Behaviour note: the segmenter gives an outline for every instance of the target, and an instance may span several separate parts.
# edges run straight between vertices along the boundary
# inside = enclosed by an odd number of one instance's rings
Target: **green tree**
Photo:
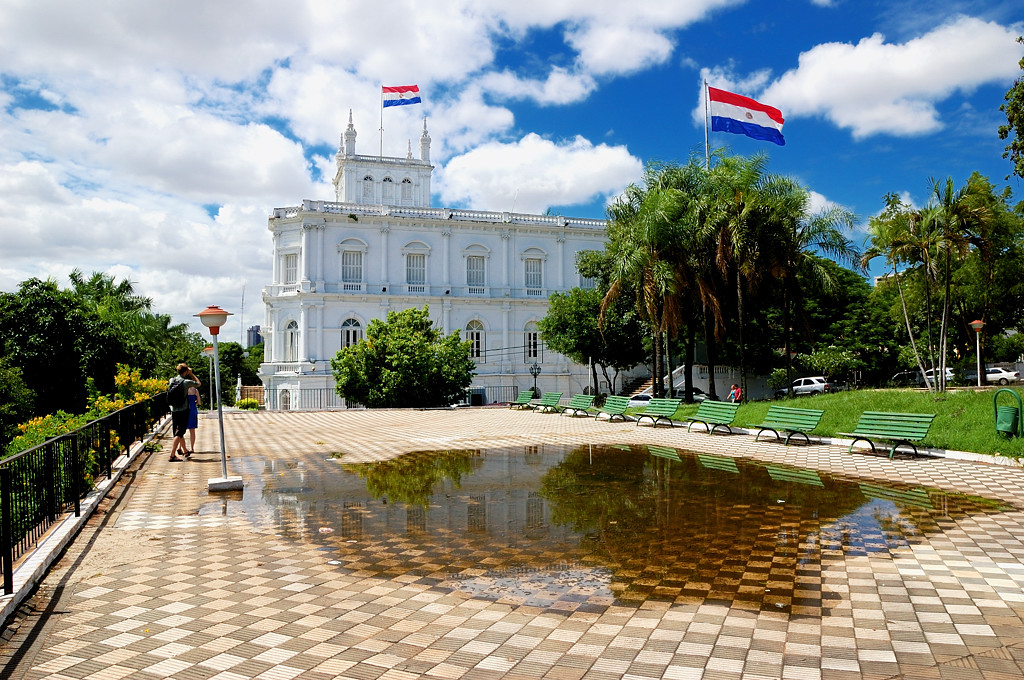
[[[471,382],[475,365],[470,355],[470,342],[460,340],[458,331],[445,336],[432,325],[426,305],[422,310],[413,308],[397,312],[389,311],[385,321],[375,319],[368,324],[365,340],[353,346],[342,348],[331,362],[337,393],[347,400],[372,408],[429,407],[446,406],[461,400]]]
[[[0,451],[4,450],[9,442],[18,434],[17,426],[30,418],[33,409],[34,395],[22,377],[21,370],[16,367],[8,365],[8,358],[0,358]]]
[[[96,386],[103,393],[113,393],[117,363],[126,363],[129,357],[115,328],[101,319],[72,291],[62,290],[55,281],[32,278],[20,284],[17,292],[0,294],[0,346],[10,366],[19,368],[25,382],[35,395],[34,414],[50,414],[62,410],[71,413],[83,413],[86,407],[87,378],[94,378]]]
[[[1006,147],[1002,157],[1010,159],[1012,166],[1012,174],[1024,178],[1024,77],[1018,77],[1011,88],[1006,93],[1004,98],[1006,103],[1000,106],[1000,110],[1006,114],[1008,124],[998,127],[998,134],[1001,140],[1005,140],[1013,134],[1013,138]],[[1024,70],[1024,57],[1018,62],[1021,69]],[[1018,37],[1018,42],[1024,44],[1024,36]]]
[[[547,314],[538,324],[541,336],[548,347],[583,365],[593,360],[593,381],[597,384],[596,370],[600,367],[611,392],[615,394],[618,374],[644,361],[647,355],[641,340],[643,330],[629,304],[620,299],[610,313],[606,315],[603,328],[600,323],[602,292],[598,289],[573,288],[565,293],[556,293],[550,296]],[[609,375],[609,367],[613,373]]]

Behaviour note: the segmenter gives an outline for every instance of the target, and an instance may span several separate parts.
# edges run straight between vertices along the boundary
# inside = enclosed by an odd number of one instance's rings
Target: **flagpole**
[[[382,152],[383,148],[383,110],[384,106],[383,91],[383,87],[382,85],[381,92],[380,122],[379,135],[380,141],[380,145],[379,158],[382,158],[383,154]]]
[[[709,134],[708,129],[708,112],[709,104],[708,97],[709,93],[708,88],[708,84],[705,79],[703,82],[703,89],[705,109],[705,139],[706,161],[706,169],[710,170]]]

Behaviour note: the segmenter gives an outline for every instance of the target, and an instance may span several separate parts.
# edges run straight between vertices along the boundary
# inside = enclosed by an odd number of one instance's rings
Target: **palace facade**
[[[591,390],[590,369],[545,348],[538,335],[538,321],[546,314],[549,294],[594,283],[581,277],[574,266],[577,252],[603,249],[607,228],[604,220],[431,207],[430,139],[425,120],[417,159],[412,156],[411,141],[406,158],[357,155],[356,132],[351,115],[338,150],[334,201],[304,200],[300,206],[276,208],[267,223],[273,242],[273,281],[263,289],[265,358],[259,372],[270,408],[314,408],[334,405],[330,360],[342,348],[360,341],[370,320],[386,318],[387,312],[428,305],[432,319],[446,334],[457,330],[470,342],[476,365],[470,403],[506,402],[534,384],[533,366],[540,391],[582,392]]]

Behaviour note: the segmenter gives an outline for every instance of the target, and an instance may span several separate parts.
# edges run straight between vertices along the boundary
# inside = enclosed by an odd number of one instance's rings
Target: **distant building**
[[[263,338],[261,334],[261,325],[255,325],[248,328],[246,332],[246,347],[251,347],[259,344],[263,342]]]
[[[368,323],[393,311],[428,305],[432,318],[445,334],[458,330],[471,344],[477,370],[473,382],[479,402],[507,401],[535,383],[529,369],[535,362],[542,368],[536,384],[541,391],[582,392],[590,387],[590,370],[546,349],[540,341],[537,324],[547,312],[549,294],[592,284],[574,268],[577,252],[603,249],[607,230],[605,220],[430,207],[430,140],[425,120],[417,160],[410,149],[405,158],[356,155],[356,131],[350,115],[336,158],[335,202],[306,200],[299,206],[275,209],[267,224],[273,239],[273,281],[263,289],[265,357],[259,371],[270,403],[282,408],[301,408],[310,389],[334,390],[329,361],[341,348],[362,341]]]

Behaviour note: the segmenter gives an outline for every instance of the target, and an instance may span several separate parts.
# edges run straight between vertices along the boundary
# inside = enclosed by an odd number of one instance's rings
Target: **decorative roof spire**
[[[349,110],[349,120],[348,125],[344,134],[344,143],[345,155],[351,156],[355,154],[355,146],[357,134],[353,122],[353,118],[352,109]]]
[[[424,116],[423,125],[423,132],[420,139],[420,159],[425,162],[430,163],[430,147],[431,139],[427,130],[427,120]]]

